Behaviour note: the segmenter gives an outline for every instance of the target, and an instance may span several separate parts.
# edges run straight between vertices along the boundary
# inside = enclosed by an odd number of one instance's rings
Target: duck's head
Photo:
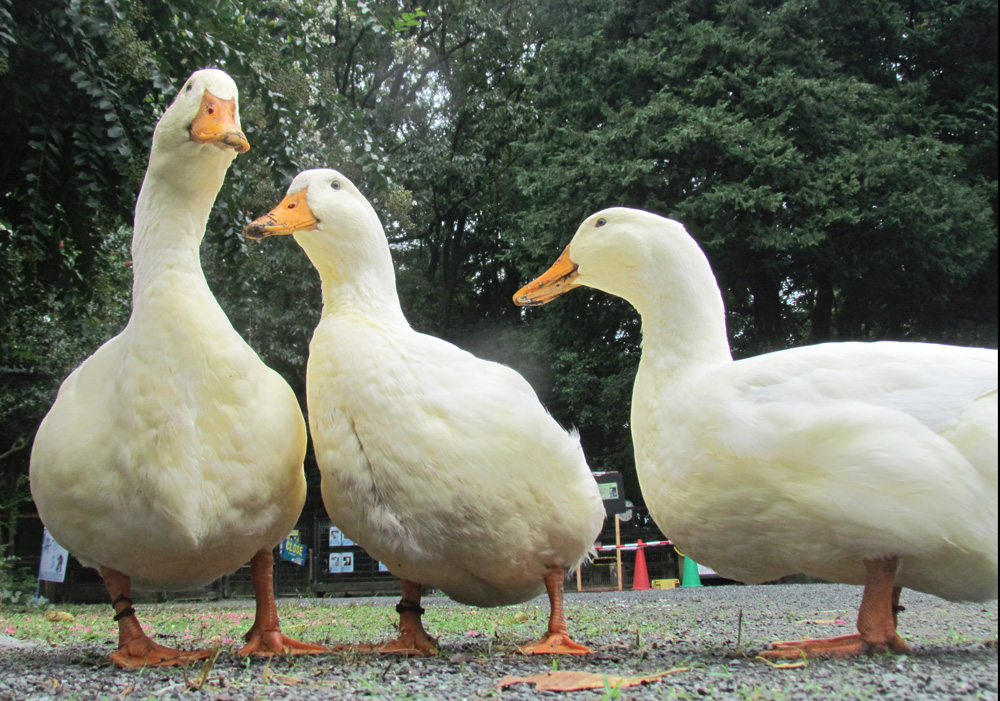
[[[198,170],[205,170],[208,163],[210,170],[221,170],[222,176],[238,153],[245,153],[251,148],[241,128],[238,105],[238,91],[235,83],[225,72],[215,69],[205,69],[193,73],[184,84],[172,103],[163,114],[154,131],[150,167],[160,173],[170,173],[179,182],[200,180]]]
[[[593,214],[584,221],[555,263],[544,273],[515,294],[514,301],[518,306],[536,306],[544,304],[579,286],[591,287],[625,299],[642,312],[674,284],[683,284],[691,274],[712,276],[704,254],[680,223],[645,211],[627,208],[609,208]]]
[[[256,240],[271,236],[292,234],[314,264],[326,284],[359,284],[362,279],[369,285],[376,284],[387,290],[395,290],[394,274],[388,244],[378,216],[365,197],[347,177],[332,168],[302,171],[291,183],[283,200],[267,214],[248,224],[243,231],[245,237]]]
[[[361,206],[368,203],[351,181],[337,171],[330,169],[315,169],[301,172],[294,178],[281,202],[268,213],[245,226],[243,232],[247,238],[257,240],[275,235],[286,235],[301,232],[324,232],[336,237],[341,230],[355,228],[359,216],[368,208]]]

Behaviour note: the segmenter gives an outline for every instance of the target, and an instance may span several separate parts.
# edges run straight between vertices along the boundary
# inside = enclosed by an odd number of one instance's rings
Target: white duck
[[[562,606],[564,570],[578,566],[592,546],[605,516],[599,490],[587,466],[577,437],[562,430],[543,408],[528,383],[509,367],[479,359],[445,341],[413,331],[401,312],[389,247],[376,212],[348,178],[331,169],[301,172],[290,185],[287,196],[273,211],[245,227],[249,238],[292,233],[321,274],[324,312],[311,342],[307,378],[310,427],[320,469],[324,503],[334,523],[403,580],[399,639],[380,649],[393,652],[434,653],[434,644],[421,626],[420,585],[433,585],[459,602],[479,606],[498,606],[529,600],[546,588],[552,605],[549,627],[543,640],[521,649],[527,652],[585,653],[590,650],[569,639]]]
[[[642,317],[642,356],[633,391],[632,428],[638,474],[645,501],[658,525],[685,553],[730,578],[754,584],[801,571],[828,580],[865,585],[858,621],[859,635],[776,644],[767,656],[849,655],[868,650],[907,650],[894,625],[901,586],[956,600],[980,601],[997,598],[997,351],[917,343],[831,343],[782,351],[734,362],[728,345],[722,297],[705,256],[680,223],[641,211],[615,207],[588,217],[554,266],[515,295],[517,305],[540,305],[582,284],[630,301]]]
[[[250,147],[239,125],[236,84],[223,71],[202,69],[190,77],[156,126],[146,177],[137,202],[133,242],[133,309],[127,328],[96,351],[66,379],[35,437],[30,464],[31,490],[41,518],[56,540],[86,564],[99,569],[111,596],[119,627],[119,648],[111,657],[118,666],[181,664],[206,652],[180,652],[152,642],[139,626],[129,599],[132,584],[159,589],[198,587],[250,561],[258,612],[241,653],[324,650],[283,638],[278,623],[271,580],[272,548],[291,530],[300,514],[306,491],[303,468],[306,439],[304,420],[292,390],[236,333],[208,287],[200,265],[199,250],[209,214],[232,160]]]

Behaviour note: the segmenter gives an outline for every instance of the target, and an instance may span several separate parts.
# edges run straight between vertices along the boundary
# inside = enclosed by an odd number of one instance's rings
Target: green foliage
[[[417,10],[414,12],[403,12],[400,18],[394,18],[393,23],[393,27],[394,31],[399,32],[412,28],[419,27],[421,24],[420,18],[427,17],[427,13],[422,10]]]
[[[540,107],[539,138],[526,149],[530,160],[518,183],[528,198],[562,210],[571,222],[603,206],[626,205],[653,210],[682,220],[706,248],[725,291],[736,352],[750,354],[808,341],[887,338],[940,339],[957,329],[951,315],[966,279],[983,268],[997,239],[989,191],[978,179],[961,178],[962,154],[942,140],[926,106],[930,88],[923,74],[909,76],[902,65],[912,47],[899,45],[907,18],[894,6],[865,6],[865,20],[833,3],[817,10],[797,2],[769,3],[727,2],[710,4],[681,2],[664,11],[641,3],[600,5],[580,22],[589,32],[549,40],[533,65],[532,102]],[[995,316],[969,341],[985,342],[996,331]],[[850,38],[866,33],[886,39],[858,45]]]
[[[35,574],[19,564],[18,558],[11,554],[6,543],[0,543],[0,611],[9,613],[12,607],[23,609],[36,609],[49,603],[43,597],[35,598],[35,591],[38,581]]]

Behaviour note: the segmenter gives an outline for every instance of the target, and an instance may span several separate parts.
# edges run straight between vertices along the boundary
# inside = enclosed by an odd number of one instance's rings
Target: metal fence
[[[311,589],[316,595],[337,596],[393,594],[401,593],[401,582],[361,547],[346,537],[325,518],[314,518],[313,523],[311,570]]]
[[[323,516],[301,521],[292,536],[307,546],[305,561],[299,564],[281,559],[276,548],[274,578],[276,595],[280,597],[318,596],[397,595],[401,590],[400,581],[359,546],[347,539]],[[581,567],[578,573],[568,573],[566,583],[567,591],[601,591],[633,588],[638,543],[657,543],[642,549],[649,580],[653,587],[667,587],[680,578],[678,555],[645,512],[636,510],[631,519],[615,524],[615,517],[608,517],[595,543],[597,555]],[[41,594],[54,601],[104,602],[107,596],[98,573],[72,560],[64,584],[42,583]],[[212,598],[251,598],[253,593],[249,564],[203,588],[181,592],[137,593],[136,599],[157,601]]]

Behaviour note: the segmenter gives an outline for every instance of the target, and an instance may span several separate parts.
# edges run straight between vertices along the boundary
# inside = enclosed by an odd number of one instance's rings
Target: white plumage
[[[56,540],[87,565],[120,573],[139,586],[164,590],[200,586],[243,565],[263,549],[267,554],[294,526],[304,502],[305,423],[293,392],[236,333],[208,287],[200,265],[199,249],[212,205],[235,154],[250,148],[239,129],[236,84],[222,71],[206,70],[194,73],[157,124],[147,173],[137,202],[133,243],[133,311],[127,327],[88,358],[65,380],[53,406],[38,430],[31,456],[31,488],[40,516]]]
[[[525,601],[541,592],[550,573],[558,569],[560,596],[564,567],[578,567],[592,545],[605,517],[601,498],[576,436],[561,429],[542,407],[528,383],[512,369],[478,358],[442,340],[413,331],[400,310],[389,247],[377,215],[353,184],[334,170],[316,170],[297,175],[284,202],[245,230],[250,237],[292,232],[322,276],[324,311],[311,343],[307,378],[310,426],[321,472],[324,503],[334,523],[403,580],[437,587],[457,601],[484,607]]]
[[[641,484],[655,519],[685,553],[725,575],[745,582],[762,582],[801,571],[832,581],[864,583],[863,559],[899,556],[896,584],[956,600],[983,600],[996,597],[996,469],[996,393],[996,352],[927,344],[887,343],[841,343],[806,347],[693,370],[664,387],[644,368],[636,378],[634,423]]]
[[[519,304],[541,304],[581,284],[627,299],[642,316],[643,350],[633,392],[632,425],[637,469],[645,501],[660,528],[686,554],[732,579],[759,583],[800,572],[838,582],[865,584],[867,561],[895,560],[895,584],[957,600],[985,600],[997,597],[997,351],[919,343],[831,343],[782,351],[734,362],[729,351],[722,298],[705,256],[679,223],[646,212],[614,207],[585,219],[558,263],[515,297]]]
[[[552,564],[577,567],[593,543],[604,517],[600,497],[575,436],[567,435],[543,410],[527,383],[510,368],[481,360],[441,340],[415,332],[402,324],[378,324],[349,311],[325,315],[311,342],[308,374],[310,421],[323,481],[323,498],[333,521],[399,577],[437,587],[461,603],[483,606],[512,604],[543,592],[543,575]]]

